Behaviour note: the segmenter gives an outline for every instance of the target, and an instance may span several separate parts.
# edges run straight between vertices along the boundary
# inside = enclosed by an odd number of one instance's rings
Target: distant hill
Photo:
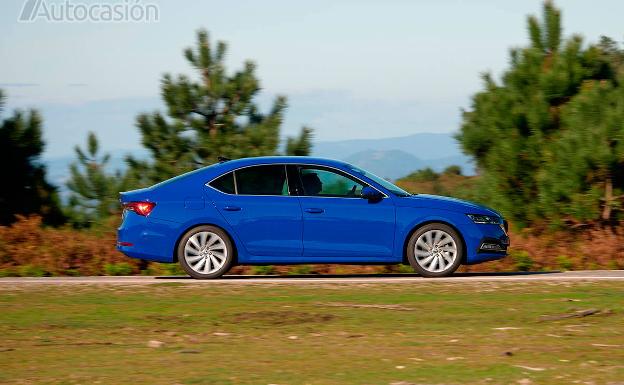
[[[404,151],[398,150],[366,150],[351,155],[342,160],[372,172],[377,175],[384,178],[393,180],[408,174],[416,169],[426,167],[426,163],[422,160]]]
[[[395,180],[405,176],[416,170],[429,167],[438,172],[450,165],[457,165],[461,167],[464,175],[474,175],[474,168],[469,158],[461,153],[460,149],[452,134],[448,133],[437,134],[423,133],[402,137],[375,139],[365,139],[318,142],[314,144],[312,155],[346,161],[370,171],[384,178]],[[48,180],[59,188],[64,197],[67,193],[65,184],[69,177],[69,165],[76,159],[74,155],[69,155],[61,157],[49,158],[43,160],[48,169]],[[112,151],[109,169],[113,171],[118,169],[124,170],[126,166],[124,159],[126,155],[132,155],[139,159],[145,159],[148,155],[147,151],[143,149],[130,151],[126,150]]]
[[[475,171],[471,159],[462,153],[460,148],[452,133],[421,133],[402,137],[375,139],[364,139],[324,142],[315,143],[313,150],[313,155],[346,161],[368,170],[382,177],[395,180],[421,168],[429,167],[439,172],[448,166],[454,164],[460,166],[464,175],[474,175]]]
[[[429,167],[438,172],[451,165],[461,165],[465,163],[465,159],[460,156],[453,156],[436,159],[420,159],[409,153],[399,150],[367,150],[353,154],[342,160],[358,166],[386,179],[395,180],[405,176],[416,170]],[[472,168],[464,166],[463,169]]]

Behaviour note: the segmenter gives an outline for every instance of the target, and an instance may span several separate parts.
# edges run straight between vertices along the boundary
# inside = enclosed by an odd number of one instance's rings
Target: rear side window
[[[262,166],[254,166],[240,169],[235,171],[235,177],[238,194],[245,195],[288,195],[288,186],[285,167],[284,165],[264,165]]]
[[[229,172],[211,182],[210,186],[224,193],[231,194],[235,194],[235,186],[233,172]]]

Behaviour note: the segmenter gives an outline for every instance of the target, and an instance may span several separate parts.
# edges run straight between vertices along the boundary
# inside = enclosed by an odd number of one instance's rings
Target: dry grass
[[[573,383],[616,384],[624,378],[623,283],[511,282],[452,283],[436,281],[417,285],[350,284],[291,286],[281,284],[209,286],[165,283],[147,286],[74,285],[62,287],[0,286],[0,383],[7,384],[272,384],[518,384],[568,384]],[[560,318],[571,313],[574,317]]]

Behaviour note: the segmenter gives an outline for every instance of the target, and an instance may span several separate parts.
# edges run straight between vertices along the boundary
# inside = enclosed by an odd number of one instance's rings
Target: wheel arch
[[[173,263],[179,262],[177,252],[179,244],[182,238],[191,230],[198,227],[205,226],[212,226],[217,228],[224,232],[228,237],[233,248],[233,260],[232,265],[236,265],[238,261],[238,249],[234,238],[226,228],[214,223],[206,222],[204,223],[197,223],[189,226],[182,231],[176,240],[173,251]]]
[[[412,228],[408,233],[404,240],[403,244],[402,253],[402,264],[409,264],[407,257],[407,247],[412,236],[416,231],[424,226],[435,223],[438,223],[446,225],[450,227],[457,232],[462,243],[462,249],[461,264],[465,264],[467,259],[467,252],[466,243],[463,235],[461,231],[453,224],[447,221],[439,219],[432,219],[419,223]]]

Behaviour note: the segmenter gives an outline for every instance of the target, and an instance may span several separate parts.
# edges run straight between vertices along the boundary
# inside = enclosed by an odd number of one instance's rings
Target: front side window
[[[234,171],[237,189],[237,193],[241,195],[288,195],[288,185],[286,175],[286,170],[284,165],[262,165],[243,168]]]
[[[360,197],[362,189],[365,185],[347,176],[322,167],[306,166],[301,166],[298,173],[303,189],[304,196],[337,197]]]

